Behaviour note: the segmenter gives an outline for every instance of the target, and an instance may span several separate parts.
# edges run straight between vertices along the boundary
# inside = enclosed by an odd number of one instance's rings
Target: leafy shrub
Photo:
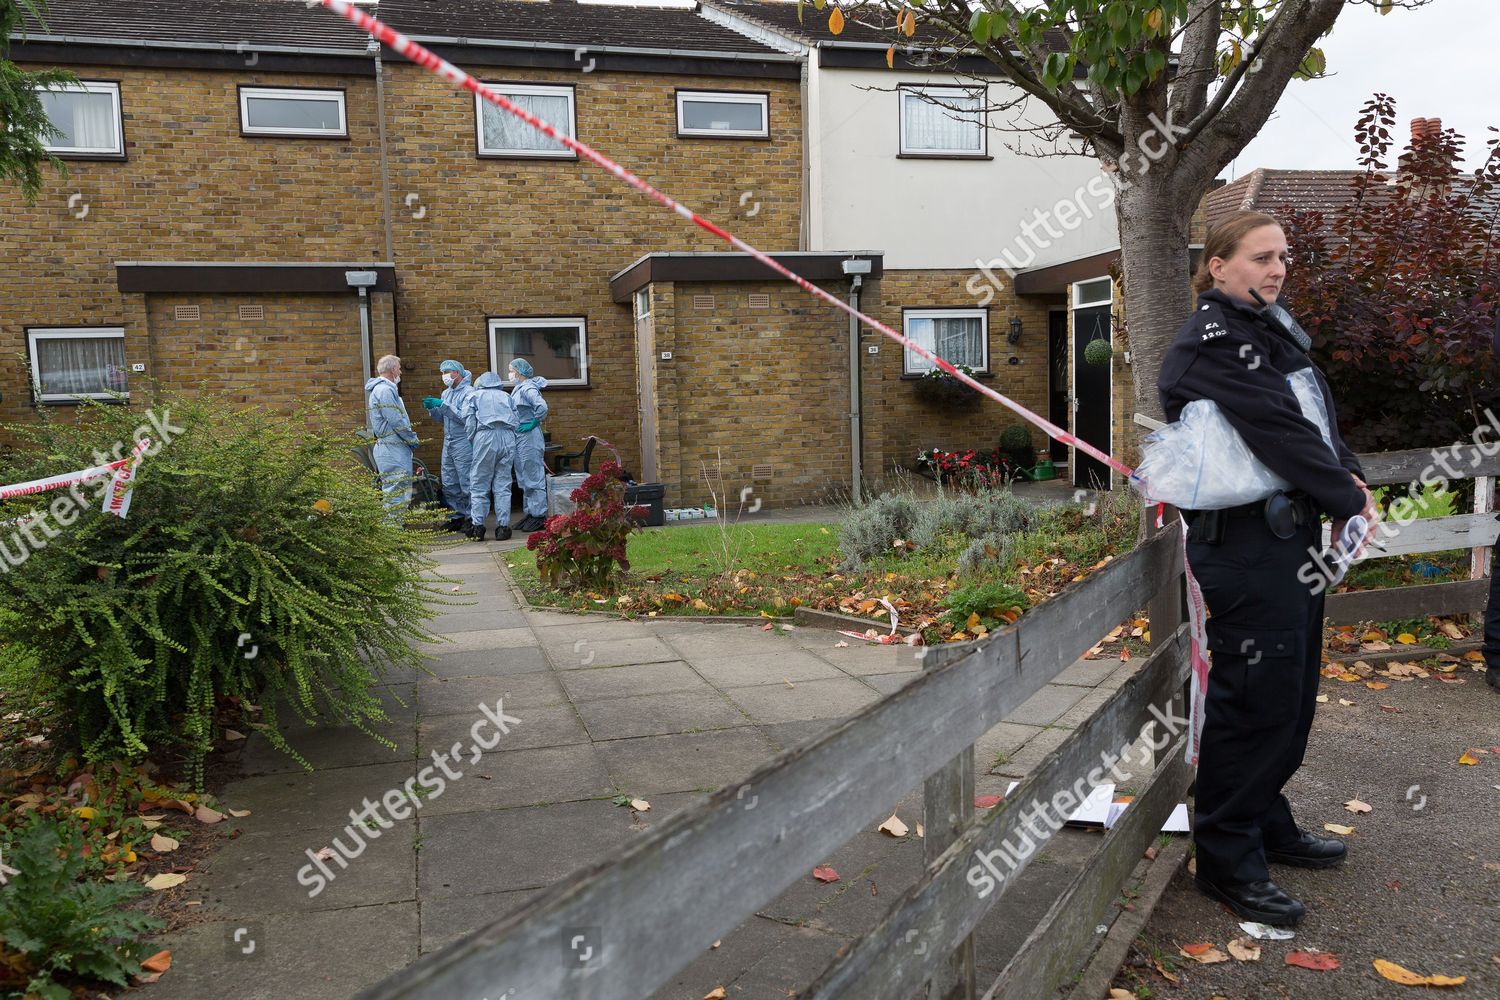
[[[886,492],[850,512],[840,526],[839,545],[846,570],[856,570],[867,560],[891,553],[896,540],[910,540],[917,523],[920,505],[909,493]]]
[[[636,526],[629,516],[624,504],[625,486],[620,477],[621,467],[616,461],[607,461],[570,495],[577,508],[574,513],[549,518],[542,530],[528,536],[527,548],[536,552],[538,572],[544,585],[554,589],[581,589],[607,592],[613,588],[616,565],[622,570],[628,570],[627,539]]]
[[[1000,448],[1010,451],[1015,451],[1023,449],[1031,445],[1031,436],[1025,427],[1019,424],[1011,424],[1001,433]]]
[[[421,575],[429,567],[421,537],[386,523],[381,495],[352,457],[353,437],[320,432],[326,415],[312,407],[288,416],[234,405],[221,397],[172,397],[155,402],[158,426],[176,435],[138,468],[128,519],[105,515],[94,500],[57,525],[18,565],[0,565],[0,604],[16,613],[0,618],[0,642],[38,651],[40,667],[57,688],[89,760],[135,756],[171,746],[197,762],[216,742],[219,710],[239,699],[263,705],[266,737],[295,756],[276,729],[276,710],[282,695],[304,717],[318,713],[375,734],[370,724],[385,717],[372,688],[386,666],[420,667],[416,643],[432,639],[423,625],[439,584]],[[133,430],[156,434],[133,407],[88,405],[70,425],[50,421],[8,428],[21,447],[0,459],[0,481],[13,482],[92,466],[129,448]],[[0,522],[39,509],[37,497],[0,503]],[[54,492],[51,511],[70,498]]]
[[[5,848],[6,863],[17,871],[0,895],[0,984],[13,972],[27,977],[24,994],[50,1000],[67,1000],[72,992],[53,977],[65,974],[126,986],[128,976],[138,973],[143,950],[136,939],[163,926],[161,920],[122,907],[145,890],[137,881],[80,881],[85,864],[75,830],[68,824],[35,816]]]
[[[989,534],[973,540],[958,557],[957,570],[960,577],[973,577],[985,574],[1008,565],[1012,546],[1012,537],[995,534]]]
[[[1029,530],[1038,522],[1037,508],[1004,489],[994,489],[975,493],[942,494],[921,509],[912,538],[920,547],[932,544],[940,534],[947,533],[976,538],[995,536],[1002,539],[1012,534]]]
[[[1008,611],[1023,612],[1030,604],[1021,590],[1007,583],[991,580],[958,588],[950,594],[944,619],[960,629],[966,628],[971,617],[975,615],[988,630],[1006,623],[1003,614]]]

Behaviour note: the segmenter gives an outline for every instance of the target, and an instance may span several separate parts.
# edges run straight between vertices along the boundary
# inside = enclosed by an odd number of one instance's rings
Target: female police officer
[[[1196,880],[1203,891],[1249,919],[1276,924],[1296,924],[1306,908],[1271,881],[1267,861],[1318,868],[1338,864],[1346,854],[1343,842],[1301,831],[1281,790],[1302,761],[1315,708],[1323,624],[1323,590],[1300,571],[1320,545],[1320,512],[1334,517],[1335,538],[1349,517],[1370,513],[1371,502],[1358,462],[1339,437],[1328,384],[1307,357],[1307,337],[1296,325],[1267,320],[1255,296],[1274,304],[1286,275],[1287,240],[1270,215],[1238,212],[1209,233],[1194,284],[1198,306],[1165,355],[1158,386],[1166,417],[1174,422],[1187,402],[1211,399],[1261,462],[1293,487],[1286,494],[1222,511],[1188,511],[1187,557],[1210,612],[1207,634],[1212,660],[1205,703],[1195,803]],[[1319,395],[1326,415],[1326,438],[1316,404]]]

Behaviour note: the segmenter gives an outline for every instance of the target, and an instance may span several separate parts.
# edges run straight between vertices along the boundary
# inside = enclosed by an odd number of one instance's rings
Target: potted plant
[[[1035,464],[1036,454],[1030,435],[1026,428],[1019,424],[1011,424],[1002,433],[1000,443],[1000,452],[1011,466],[1021,471],[1027,470]]]
[[[918,395],[928,400],[942,405],[954,407],[966,407],[977,403],[980,398],[979,393],[941,369],[935,367],[914,381]],[[966,365],[956,364],[954,368],[972,377],[975,371]]]
[[[1084,355],[1085,362],[1092,365],[1105,366],[1109,365],[1113,355],[1113,349],[1108,340],[1102,337],[1089,341],[1085,348]]]

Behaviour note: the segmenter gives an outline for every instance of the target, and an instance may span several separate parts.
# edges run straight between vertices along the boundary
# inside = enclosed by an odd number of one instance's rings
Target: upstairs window
[[[239,93],[242,134],[247,135],[328,138],[343,138],[348,136],[344,92],[340,90],[241,87]]]
[[[677,91],[678,136],[691,137],[768,138],[768,95],[728,92]]]
[[[984,97],[981,90],[959,87],[925,87],[903,86],[897,89],[900,101],[900,151],[901,155],[963,157],[988,155],[982,118]]]
[[[478,154],[482,156],[576,159],[576,154],[560,142],[551,138],[521,119],[485,100],[475,94]],[[543,86],[489,83],[488,86],[524,110],[551,124],[560,132],[576,139],[574,89],[566,86]]]
[[[40,91],[38,95],[48,120],[59,133],[43,140],[46,150],[63,156],[124,158],[124,146],[119,84],[111,82],[81,81]]]
[[[84,399],[109,400],[128,396],[128,379],[124,349],[124,329],[119,327],[28,328],[27,336],[36,400],[40,403],[75,403]]]

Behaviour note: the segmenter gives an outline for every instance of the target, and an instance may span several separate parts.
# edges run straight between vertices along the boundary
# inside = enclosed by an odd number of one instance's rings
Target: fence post
[[[1494,506],[1495,492],[1495,479],[1490,476],[1477,476],[1474,481],[1474,513],[1479,514],[1489,514]],[[1491,566],[1491,546],[1474,546],[1471,551],[1471,579],[1481,579],[1494,572],[1495,567]],[[1482,605],[1477,609],[1474,624],[1482,626],[1484,618],[1484,609]]]
[[[924,781],[924,861],[930,865],[956,840],[973,818],[975,789],[974,748],[972,744]],[[928,982],[926,1000],[973,1000],[976,996],[976,974],[973,936],[969,935]],[[923,670],[931,670],[942,665],[949,657],[928,656],[923,658]]]
[[[1150,646],[1155,649],[1172,637],[1186,617],[1186,575],[1175,576],[1172,584],[1149,596],[1148,606],[1148,620],[1151,639]],[[1162,512],[1162,528],[1157,529],[1155,510],[1149,507],[1143,510],[1143,536],[1148,537],[1168,528],[1179,521],[1180,516],[1176,507],[1165,505]],[[1190,695],[1190,680],[1174,698],[1173,709],[1186,716]],[[1155,723],[1148,706],[1142,706],[1143,715],[1139,724]],[[1158,755],[1153,762],[1157,767],[1163,762]]]

